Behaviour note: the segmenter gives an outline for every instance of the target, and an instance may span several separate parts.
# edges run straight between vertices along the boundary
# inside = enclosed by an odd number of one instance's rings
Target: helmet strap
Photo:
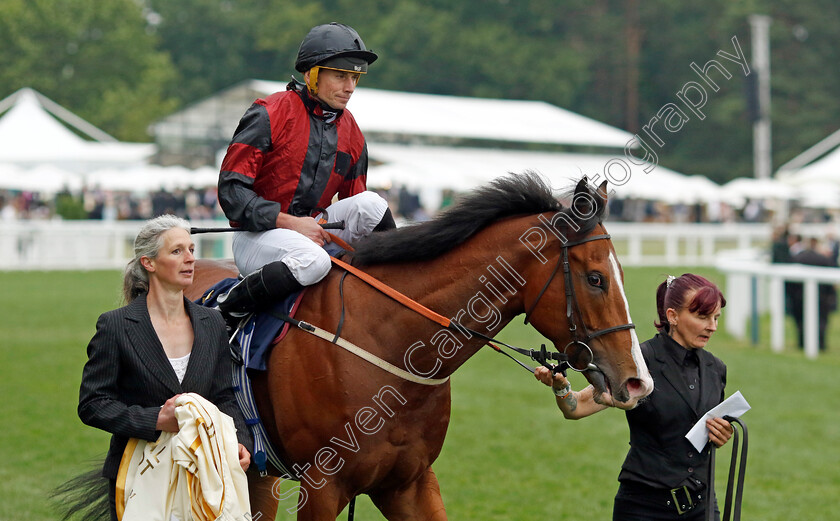
[[[311,96],[316,96],[318,91],[318,74],[320,67],[316,66],[311,68],[308,72],[308,78],[306,82],[307,88]]]

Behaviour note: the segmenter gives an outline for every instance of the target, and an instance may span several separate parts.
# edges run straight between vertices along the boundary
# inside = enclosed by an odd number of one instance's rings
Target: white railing
[[[769,264],[766,260],[770,237],[770,226],[765,224],[729,224],[725,225],[637,223],[606,223],[623,266],[698,266],[715,267],[726,274],[727,307],[725,324],[728,331],[738,338],[746,338],[748,322],[756,324],[758,316],[769,309],[771,318],[771,347],[778,351],[783,349],[785,333],[784,281],[804,282],[804,346],[807,357],[816,357],[818,352],[818,318],[817,303],[819,283],[840,283],[840,269],[793,265]],[[67,270],[122,269],[133,254],[133,240],[143,221],[11,221],[0,223],[0,270]],[[231,232],[194,235],[198,258],[231,258]],[[812,225],[798,228],[804,236],[824,236],[827,226]],[[225,227],[228,223],[217,221],[198,221],[191,223],[196,227]],[[752,338],[757,342],[757,330],[753,325]],[[730,252],[735,247],[740,253],[737,257]]]
[[[122,268],[132,255],[133,240],[142,221],[0,221],[0,270],[87,269],[105,269]],[[720,251],[736,249],[758,249],[769,252],[771,229],[770,224],[676,224],[607,222],[606,227],[611,235],[621,263],[625,266],[715,266]],[[214,233],[195,236],[197,251],[200,258],[230,258],[232,233]],[[800,226],[797,231],[805,236],[825,237],[828,225]],[[202,221],[191,223],[197,227],[217,227],[228,225],[223,221]]]
[[[757,260],[755,255],[721,255],[715,267],[726,274],[726,330],[738,338],[745,339],[747,335],[747,323],[750,323],[753,342],[758,341],[758,317],[769,308],[771,323],[771,348],[778,352],[784,350],[785,332],[785,282],[802,282],[804,289],[803,304],[804,350],[807,357],[816,358],[818,354],[818,284],[840,284],[840,268],[809,266],[798,264],[771,264],[766,261]]]
[[[622,266],[714,266],[719,251],[736,249],[740,250],[758,248],[769,249],[772,230],[770,224],[760,223],[756,224],[734,223],[721,224],[701,223],[641,223],[607,222],[606,227],[611,236]]]
[[[0,270],[57,270],[122,269],[133,256],[133,241],[143,222],[139,221],[7,221],[0,224]],[[199,258],[216,258],[231,257],[231,234],[227,232],[193,236],[196,243],[196,253]],[[210,221],[191,222],[195,227],[226,227],[228,222]]]

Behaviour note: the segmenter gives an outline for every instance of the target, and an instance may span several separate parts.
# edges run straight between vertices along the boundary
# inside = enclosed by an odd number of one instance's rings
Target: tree
[[[105,3],[82,0],[0,0],[0,94],[31,86],[122,139],[145,139],[148,124],[183,105],[247,79],[287,80],[292,73],[297,48],[309,27],[338,20],[354,27],[381,58],[362,81],[361,86],[426,93],[545,101],[645,136],[644,128],[687,82],[699,80],[689,64],[705,65],[720,50],[731,50],[731,37],[736,36],[746,57],[751,57],[748,14],[761,13],[771,15],[772,107],[774,162],[775,168],[837,129],[840,116],[840,71],[835,65],[840,57],[835,35],[840,19],[840,5],[834,0],[710,0],[706,2],[601,0],[460,0],[306,0],[111,0]],[[752,127],[746,111],[744,74],[735,74],[709,95],[702,119],[694,117],[677,132],[662,131],[666,142],[658,151],[660,164],[688,174],[704,174],[718,181],[752,175]]]
[[[155,21],[154,30],[160,40],[160,48],[168,52],[179,73],[177,89],[170,92],[171,96],[178,98],[182,104],[206,97],[246,79],[275,79],[281,76],[280,71],[286,71],[288,58],[270,45],[264,45],[260,38],[259,27],[266,25],[265,18],[275,21],[287,20],[296,7],[291,4],[278,11],[271,8],[267,0],[180,0],[176,2],[169,0],[147,0]],[[274,31],[283,31],[282,27],[272,23]],[[294,45],[298,44],[303,35],[301,33]]]
[[[702,66],[720,50],[732,51],[731,37],[735,36],[747,58],[751,57],[748,14],[767,13],[775,20],[771,29],[774,163],[776,167],[835,130],[840,116],[840,75],[836,66],[840,52],[835,35],[840,19],[840,4],[832,0],[753,0],[693,2],[658,0],[631,3],[624,0],[495,0],[404,0],[398,3],[385,0],[240,0],[236,2],[221,0],[149,0],[163,17],[158,29],[163,47],[172,54],[182,76],[182,101],[209,93],[246,78],[285,79],[292,73],[296,49],[307,30],[316,24],[339,21],[352,25],[381,57],[361,83],[366,87],[452,95],[542,100],[648,137],[643,129],[666,103],[679,103],[675,95],[690,81],[701,81],[690,67],[692,62]],[[721,182],[737,176],[752,176],[752,129],[744,96],[746,78],[738,65],[729,63],[732,79],[720,79],[720,91],[710,92],[702,120],[695,115],[676,133],[659,129],[665,143],[658,151],[660,164],[688,174],[702,174]]]
[[[34,88],[94,124],[121,139],[141,141],[150,139],[145,129],[150,123],[174,110],[177,103],[163,93],[175,78],[175,71],[166,53],[156,50],[157,39],[146,31],[147,25],[142,8],[132,0],[110,0],[106,2],[90,2],[86,0],[2,0],[0,7],[0,91],[8,94],[22,87]]]

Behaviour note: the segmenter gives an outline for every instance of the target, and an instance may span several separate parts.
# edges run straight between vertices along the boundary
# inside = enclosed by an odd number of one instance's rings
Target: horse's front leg
[[[349,503],[349,498],[330,482],[317,488],[306,482],[301,482],[300,493],[297,506],[297,521],[335,521],[340,513]]]
[[[428,467],[424,473],[416,480],[401,488],[381,490],[370,494],[372,501],[389,521],[446,521],[447,518],[437,479],[431,467]]]

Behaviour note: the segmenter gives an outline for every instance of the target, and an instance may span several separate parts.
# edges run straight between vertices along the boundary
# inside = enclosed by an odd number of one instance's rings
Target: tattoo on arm
[[[576,410],[577,406],[577,400],[574,395],[574,393],[570,393],[567,397],[562,400],[568,405],[570,412]]]

